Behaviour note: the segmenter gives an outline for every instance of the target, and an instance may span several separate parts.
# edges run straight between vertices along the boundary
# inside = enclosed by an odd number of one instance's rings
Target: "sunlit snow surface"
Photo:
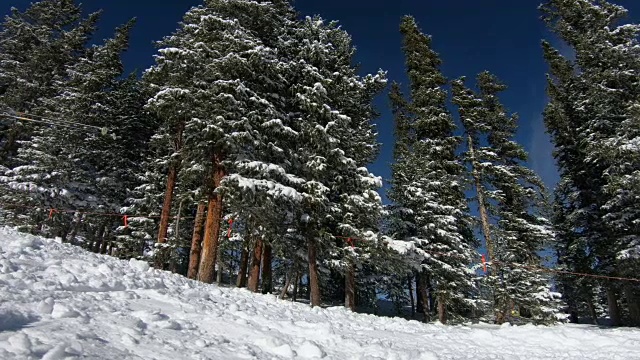
[[[220,288],[191,281],[177,275],[156,271],[137,261],[128,262],[93,254],[55,241],[20,234],[8,229],[0,229],[0,359],[277,359],[300,358],[355,359],[640,359],[640,331],[633,329],[601,329],[585,326],[533,327],[495,327],[491,325],[457,326],[447,327],[351,313],[341,308],[320,309],[277,299],[273,296],[254,295],[244,290]]]

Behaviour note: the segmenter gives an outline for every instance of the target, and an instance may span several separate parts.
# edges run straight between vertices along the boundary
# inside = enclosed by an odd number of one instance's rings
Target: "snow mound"
[[[305,305],[278,300],[275,296],[253,294],[241,289],[221,288],[192,281],[180,276],[155,270],[135,260],[128,262],[86,252],[78,248],[0,228],[0,359],[323,359],[623,359],[640,358],[640,331],[636,329],[602,329],[586,326],[532,327],[500,327],[489,325],[447,326],[427,325],[412,321],[355,314],[342,308],[312,309]]]

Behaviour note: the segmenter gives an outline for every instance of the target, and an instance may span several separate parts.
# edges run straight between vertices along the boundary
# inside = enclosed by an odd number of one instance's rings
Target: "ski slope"
[[[150,269],[147,264],[133,260],[128,262],[86,252],[76,247],[0,228],[0,359],[309,359],[313,358],[344,359],[625,359],[640,358],[640,331],[633,329],[602,329],[587,326],[521,327],[482,325],[458,326],[425,325],[419,322],[355,314],[340,308],[310,308],[303,304],[281,301],[270,295],[256,295],[240,289],[230,289],[198,283],[177,275]]]

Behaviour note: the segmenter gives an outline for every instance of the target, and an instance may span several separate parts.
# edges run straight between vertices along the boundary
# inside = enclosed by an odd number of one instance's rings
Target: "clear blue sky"
[[[389,79],[406,83],[398,26],[401,15],[410,14],[416,17],[424,32],[433,36],[433,44],[443,60],[443,73],[451,79],[464,75],[471,80],[481,71],[488,70],[500,77],[510,87],[501,98],[509,110],[520,115],[520,129],[516,138],[530,151],[530,164],[543,178],[550,188],[557,182],[557,174],[551,154],[552,150],[540,116],[545,104],[545,66],[540,49],[541,38],[550,38],[539,18],[538,6],[543,0],[308,0],[297,0],[296,8],[304,15],[319,14],[327,19],[338,20],[352,36],[358,49],[357,60],[361,63],[363,72],[373,72],[380,68],[388,71]],[[85,2],[87,10],[105,9],[99,37],[109,37],[114,27],[133,17],[139,18],[133,33],[131,48],[125,56],[126,69],[145,69],[153,63],[154,47],[152,43],[175,30],[178,21],[191,6],[201,4],[200,0],[93,0]],[[389,165],[392,160],[393,124],[385,94],[376,101],[383,116],[376,120],[383,148],[379,158],[369,169],[387,180],[390,175]],[[615,2],[630,10],[631,17],[636,21],[640,18],[640,0],[619,0]],[[12,5],[24,10],[30,0],[5,0],[5,12]]]

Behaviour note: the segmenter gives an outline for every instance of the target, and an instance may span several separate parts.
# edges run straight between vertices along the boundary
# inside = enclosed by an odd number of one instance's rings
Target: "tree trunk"
[[[264,248],[262,258],[262,294],[269,294],[273,291],[272,286],[272,246],[268,243],[264,243]]]
[[[439,295],[437,300],[438,302],[438,314],[439,320],[442,324],[446,324],[447,322],[447,318],[446,301],[443,295]]]
[[[237,287],[241,288],[246,286],[247,282],[247,271],[249,256],[249,252],[247,248],[247,244],[244,244],[242,250],[239,267],[239,271],[237,281]]]
[[[82,213],[77,215],[75,220],[68,238],[66,242],[72,243],[70,244],[75,245],[75,239],[76,235],[84,217],[84,213],[83,215]]]
[[[355,295],[356,291],[356,273],[355,266],[352,259],[347,259],[348,263],[345,276],[345,307],[351,310],[351,311],[355,311],[356,309]]]
[[[202,231],[206,206],[207,206],[205,202],[199,202],[194,223],[194,229],[192,237],[191,249],[190,254],[188,274],[187,275],[189,279],[196,279],[197,277],[200,258],[201,249]]]
[[[168,174],[166,187],[162,209],[160,219],[159,229],[157,239],[157,244],[162,244],[166,243],[173,198],[174,191],[177,179],[177,164],[171,162]],[[154,266],[160,269],[164,268],[164,262],[166,249],[162,246],[155,248],[156,253],[155,256]]]
[[[107,254],[108,246],[109,245],[108,241],[104,240],[103,240],[100,247],[99,253],[102,254]]]
[[[261,263],[263,246],[263,242],[262,238],[258,235],[255,240],[254,249],[252,253],[251,269],[250,271],[248,285],[248,289],[253,292],[258,292],[260,273],[260,267]]]
[[[624,286],[624,291],[627,304],[628,308],[631,325],[636,326],[640,326],[640,305],[638,297],[635,292],[632,284],[626,283]]]
[[[593,324],[595,325],[599,325],[599,322],[597,314],[593,300],[591,298],[587,300],[587,304]]]
[[[283,288],[280,294],[279,298],[280,300],[284,300],[286,296],[292,281],[293,276],[294,278],[294,273],[293,268],[286,276],[286,280]]]
[[[423,301],[427,301],[425,300],[427,299],[423,300],[422,295],[420,291],[420,281],[421,276],[420,272],[416,272],[415,276],[416,278],[416,313],[421,314],[423,313]]]
[[[486,205],[484,195],[484,191],[482,187],[482,181],[480,172],[478,169],[479,166],[475,157],[475,153],[473,139],[470,134],[468,137],[469,150],[472,164],[472,173],[477,193],[478,203],[482,226],[483,235],[484,235],[490,262],[492,260],[492,265],[493,275],[497,274],[497,264],[494,264],[495,256],[494,245],[491,236],[490,226],[488,213],[486,209]]]
[[[165,243],[167,239],[166,240],[169,225],[170,215],[172,204],[174,191],[177,179],[177,164],[172,163],[169,169],[161,214],[160,219],[159,229],[157,239],[157,243]]]
[[[415,316],[415,302],[414,297],[413,282],[413,278],[410,274],[410,276],[408,276],[408,287],[410,300],[411,312],[410,311],[412,320]]]
[[[481,175],[477,161],[475,157],[474,142],[472,137],[470,134],[468,137],[469,150],[472,166],[472,174],[477,194],[477,198],[481,222],[482,231],[484,236],[489,259],[486,259],[491,262],[491,269],[490,274],[494,276],[498,276],[498,260],[496,257],[494,244],[491,237],[490,223],[485,201],[484,190],[482,187],[482,180]],[[505,321],[504,304],[496,303],[493,305],[497,309],[495,315],[496,323],[501,324]]]
[[[161,214],[158,234],[157,239],[157,243],[165,243],[167,235],[169,224],[172,202],[179,168],[181,160],[177,159],[178,160],[170,161],[165,192]],[[184,127],[184,123],[177,125],[176,134],[173,141],[174,152],[179,152],[182,148],[182,135]]]
[[[621,320],[617,296],[614,289],[609,286],[606,291],[607,298],[608,304],[608,311],[612,326],[621,326]]]
[[[101,247],[102,247],[102,243],[105,241],[104,236],[105,231],[106,227],[106,222],[103,222],[98,229],[96,229],[94,237],[94,242],[92,245],[92,252],[96,253],[100,253]]]
[[[301,281],[302,279],[300,271],[296,269],[294,284],[294,286],[292,294],[292,302],[296,302],[297,301],[298,293],[300,286]]]
[[[422,271],[419,277],[418,285],[418,291],[422,300],[422,311],[424,315],[424,322],[431,322],[429,303],[428,299],[429,297],[427,288],[428,286],[428,277],[425,271]]]
[[[204,236],[199,269],[198,274],[198,279],[203,282],[210,283],[214,282],[215,268],[219,243],[219,235],[221,226],[223,202],[222,195],[215,192],[225,175],[221,162],[221,156],[215,155],[213,161],[214,165],[213,184],[213,190],[215,191],[210,194],[206,219]]]
[[[223,270],[224,266],[222,252],[222,246],[218,245],[217,262],[217,267],[218,271],[216,273],[216,281],[218,285],[221,285],[223,280]]]
[[[318,269],[317,260],[317,246],[314,239],[308,242],[308,250],[309,272],[309,280],[310,302],[312,306],[321,306],[321,295],[320,290]]]

